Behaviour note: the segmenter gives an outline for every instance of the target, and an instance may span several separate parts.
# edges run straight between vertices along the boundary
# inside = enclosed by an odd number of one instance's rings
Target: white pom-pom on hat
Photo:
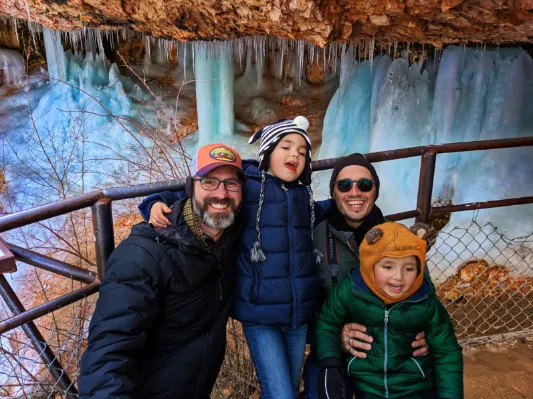
[[[305,130],[307,130],[309,126],[309,122],[307,118],[303,116],[298,116],[293,119],[293,123],[299,127]]]

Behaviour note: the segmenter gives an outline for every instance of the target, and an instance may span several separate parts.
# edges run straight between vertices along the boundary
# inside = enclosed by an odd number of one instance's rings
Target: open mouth
[[[230,206],[227,204],[225,204],[211,203],[210,206],[215,209],[222,210],[224,210],[228,208]]]
[[[349,208],[350,209],[354,211],[359,211],[363,210],[365,205],[366,201],[358,199],[356,200],[349,200],[345,201],[345,202]]]
[[[286,163],[285,166],[288,170],[292,172],[296,172],[297,168],[297,163],[289,161],[289,162]]]
[[[398,285],[388,284],[388,287],[391,292],[396,293],[401,293],[403,288],[403,285]]]

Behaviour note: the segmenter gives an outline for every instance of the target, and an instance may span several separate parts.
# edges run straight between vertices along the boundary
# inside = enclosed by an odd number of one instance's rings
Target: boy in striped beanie
[[[319,284],[316,271],[320,256],[313,243],[313,231],[315,224],[324,219],[331,201],[318,203],[313,202],[311,187],[311,141],[307,132],[310,123],[304,116],[298,116],[293,119],[282,119],[257,131],[250,139],[248,143],[260,142],[257,162],[243,167],[248,179],[243,187],[244,209],[248,219],[245,227],[237,261],[236,295],[233,306],[233,317],[243,323],[243,329],[256,368],[262,391],[261,396],[267,398],[295,398],[298,394],[300,373],[304,357],[308,322],[314,315]]]

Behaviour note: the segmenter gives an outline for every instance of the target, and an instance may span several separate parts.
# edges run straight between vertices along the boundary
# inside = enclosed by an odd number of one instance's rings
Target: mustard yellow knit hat
[[[418,224],[413,226],[412,230],[401,224],[393,222],[386,222],[375,227],[367,232],[359,250],[360,260],[360,268],[363,279],[370,290],[387,304],[391,304],[405,300],[417,291],[422,284],[424,277],[423,268],[425,263],[426,245],[425,236],[428,230],[426,225]],[[399,297],[393,298],[389,296],[381,290],[375,280],[374,269],[375,265],[384,257],[399,258],[407,257],[412,255],[416,257],[420,260],[420,268],[419,273],[412,287],[405,293]]]

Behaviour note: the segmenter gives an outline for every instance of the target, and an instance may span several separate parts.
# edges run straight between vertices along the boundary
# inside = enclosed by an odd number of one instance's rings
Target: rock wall
[[[69,31],[85,26],[113,29],[124,25],[142,33],[185,41],[198,40],[230,39],[247,35],[266,34],[296,39],[304,39],[322,47],[332,41],[368,39],[429,43],[439,47],[446,43],[482,42],[487,43],[520,43],[533,42],[533,0],[358,0],[157,0],[1,0],[0,5],[0,15],[33,20],[51,28]]]

